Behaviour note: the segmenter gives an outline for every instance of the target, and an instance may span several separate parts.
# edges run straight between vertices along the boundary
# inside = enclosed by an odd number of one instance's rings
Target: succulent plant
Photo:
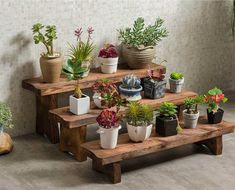
[[[138,88],[140,86],[141,82],[140,78],[136,77],[138,76],[130,75],[125,75],[127,76],[123,77],[122,82],[123,87],[129,89]]]

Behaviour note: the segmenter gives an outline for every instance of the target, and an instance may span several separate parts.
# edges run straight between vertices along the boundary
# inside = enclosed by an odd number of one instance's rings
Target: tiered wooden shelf
[[[197,128],[193,129],[184,129],[183,132],[177,135],[168,137],[159,137],[153,130],[152,136],[148,139],[141,143],[137,143],[131,142],[127,134],[119,135],[118,140],[118,144],[116,148],[112,150],[105,150],[101,148],[99,140],[89,142],[82,144],[82,151],[88,156],[92,159],[92,168],[97,171],[105,173],[110,177],[113,183],[121,183],[121,169],[120,162],[124,160],[130,159],[173,148],[188,144],[196,143],[205,145],[210,149],[213,154],[218,155],[222,154],[222,135],[234,132],[234,128],[235,126],[231,123],[224,121],[218,124],[207,124],[207,120],[204,118],[200,118]]]
[[[52,143],[59,143],[59,135],[57,127],[57,123],[52,122],[55,121],[49,117],[49,110],[53,109],[58,108],[57,95],[63,93],[73,91],[77,81],[69,81],[64,77],[62,76],[59,82],[50,84],[43,82],[41,77],[23,80],[22,83],[22,87],[34,93],[36,97],[36,132],[39,134],[46,135]],[[132,74],[136,75],[141,78],[147,77],[147,73],[146,69],[141,69],[131,70],[128,68],[122,67],[118,69],[117,73],[113,74],[105,74],[101,73],[100,69],[95,69],[91,70],[89,76],[79,81],[81,89],[85,89],[89,88],[98,80],[104,78],[108,78],[116,83],[121,81],[122,77],[128,74]],[[153,64],[155,65],[151,65],[151,69],[153,69],[160,73],[161,70],[164,74],[166,70],[165,66]]]

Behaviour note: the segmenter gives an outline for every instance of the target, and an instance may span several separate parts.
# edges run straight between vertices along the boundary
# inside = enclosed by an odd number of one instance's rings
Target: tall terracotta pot
[[[122,53],[125,60],[130,68],[135,69],[139,69],[148,68],[149,66],[152,62],[154,58],[155,54],[155,47],[151,46],[142,48],[128,47],[126,45],[122,45]]]
[[[62,56],[56,57],[49,57],[41,56],[40,59],[40,66],[43,78],[43,81],[49,83],[54,83],[59,82],[60,77],[62,68],[62,65],[64,61],[64,58]]]

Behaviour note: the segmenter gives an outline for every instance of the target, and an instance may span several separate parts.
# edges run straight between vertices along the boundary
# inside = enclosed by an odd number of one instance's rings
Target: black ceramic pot
[[[177,120],[176,118],[172,118],[168,117],[159,116],[157,117],[156,118],[156,133],[160,135],[160,136],[164,136],[164,137],[168,136],[172,136],[177,134],[177,129],[176,131],[177,125]]]
[[[166,84],[166,80],[158,81],[154,81],[154,80],[149,78],[145,78],[144,81],[144,95],[146,98],[157,99],[161,98],[165,96]]]
[[[221,122],[223,117],[224,111],[223,109],[219,108],[217,112],[216,113],[210,112],[210,114],[207,108],[207,115],[208,123],[211,124],[216,124]]]

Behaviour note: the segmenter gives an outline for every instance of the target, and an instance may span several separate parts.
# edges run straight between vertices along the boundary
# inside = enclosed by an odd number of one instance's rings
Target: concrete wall
[[[93,37],[95,43],[99,48],[103,42],[112,42],[118,45],[116,29],[128,26],[139,16],[144,17],[148,23],[154,22],[155,17],[159,16],[166,20],[165,24],[170,33],[169,37],[163,40],[159,45],[157,49],[158,61],[166,59],[166,63],[168,74],[174,70],[180,71],[185,74],[186,82],[186,87],[201,93],[216,85],[226,89],[234,87],[233,80],[235,77],[234,72],[235,49],[231,34],[231,1],[216,0],[115,0],[34,0],[0,0],[1,7],[0,16],[0,95],[0,101],[6,101],[11,106],[14,117],[15,128],[9,131],[14,136],[35,132],[35,98],[33,94],[21,88],[21,80],[40,75],[39,62],[38,64],[39,55],[43,48],[42,46],[35,46],[32,40],[31,27],[34,23],[39,22],[47,24],[56,24],[58,31],[58,39],[56,43],[57,50],[67,53],[67,42],[74,42],[73,30],[80,25],[84,27],[93,26],[96,32]]]

